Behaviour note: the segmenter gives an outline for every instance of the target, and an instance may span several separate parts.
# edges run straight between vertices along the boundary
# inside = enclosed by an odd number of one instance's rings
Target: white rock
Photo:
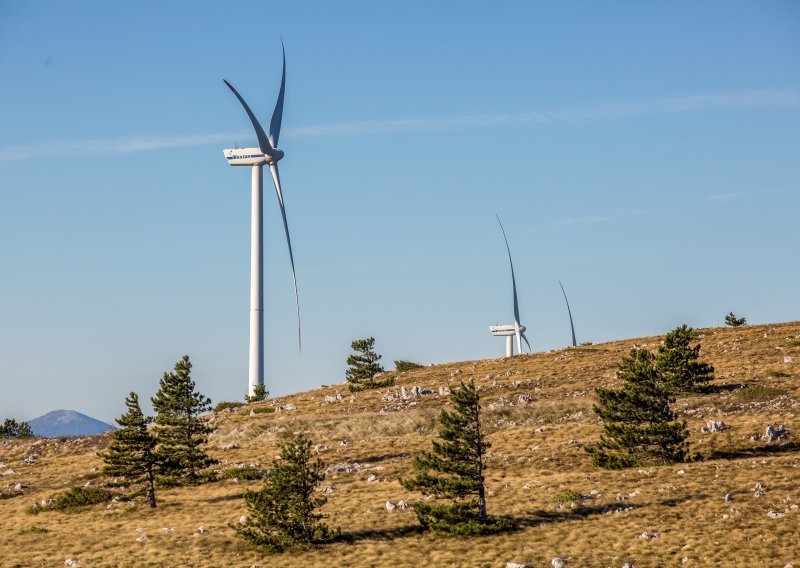
[[[323,490],[322,492],[325,493],[331,493],[334,491],[332,487],[330,486],[326,486]]]
[[[633,564],[629,562],[627,562],[622,565],[622,568],[635,568]]]
[[[512,562],[507,562],[506,564],[506,568],[529,568],[529,565]]]
[[[410,507],[410,504],[409,504],[403,500],[401,500],[397,502],[396,507],[399,509],[406,509]]]
[[[385,504],[385,507],[387,511],[393,511],[396,507],[397,506],[396,503],[387,500]]]
[[[84,487],[93,487],[94,485],[95,484],[91,481],[87,481],[84,485]]]
[[[376,475],[372,474],[370,474],[366,481],[369,482],[375,482],[379,481],[379,479]]]
[[[350,441],[346,439],[342,439],[344,440],[340,440],[339,445],[345,447],[343,446],[348,446],[350,445]]]
[[[659,533],[657,533],[653,534],[646,531],[644,531],[640,536],[640,538],[647,540],[651,540],[659,537]]]
[[[440,396],[446,396],[452,394],[450,393],[450,389],[451,388],[442,386],[443,387],[439,387],[438,391]]]
[[[166,527],[161,530],[166,533],[172,532],[174,531],[174,527]]]
[[[238,448],[238,445],[234,442],[230,442],[232,443],[227,444],[222,447],[222,450],[226,451],[229,450]]]
[[[783,362],[786,364],[791,363],[793,363],[793,357],[791,356],[784,356]]]
[[[720,432],[730,427],[722,421],[709,420],[706,425],[699,430],[704,433],[715,432]]]
[[[531,401],[531,397],[529,395],[525,394],[520,394],[518,398],[518,402],[521,404],[525,404],[530,402]]]
[[[771,424],[766,427],[765,435],[764,438],[767,443],[788,437],[789,433],[785,426],[781,424],[776,427]]]
[[[22,491],[24,487],[22,483],[16,483],[15,485],[14,483],[13,489],[17,491]]]
[[[78,559],[74,558],[69,558],[65,560],[64,565],[64,566],[75,567],[80,567],[80,563]]]
[[[676,472],[678,476],[679,475],[685,475],[686,471],[682,469]]]
[[[249,519],[250,518],[246,515],[242,515],[239,519],[239,523],[246,523]]]
[[[768,511],[767,516],[774,519],[781,518],[785,516],[785,512]]]
[[[140,535],[136,540],[136,541],[142,543],[147,542],[151,539],[146,535]]]
[[[551,566],[554,568],[563,568],[565,564],[563,560],[559,557],[554,557],[551,561]]]
[[[724,497],[724,501],[727,502],[731,502],[734,500],[731,494],[730,493],[726,493]]]
[[[207,532],[207,530],[203,527],[205,526],[199,526],[197,529],[197,533],[202,534],[206,534]]]

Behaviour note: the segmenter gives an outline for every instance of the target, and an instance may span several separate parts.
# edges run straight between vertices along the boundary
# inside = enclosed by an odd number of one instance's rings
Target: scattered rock
[[[333,488],[331,486],[327,486],[321,491],[324,493],[330,493],[334,492]]]
[[[24,487],[24,485],[23,484],[18,482],[19,483],[17,483],[13,485],[13,489],[17,491],[23,491]]]
[[[460,370],[455,370],[449,374],[450,377],[454,377],[462,373],[462,371]]]
[[[632,562],[627,562],[622,565],[622,568],[635,568]]]
[[[565,564],[563,560],[559,557],[554,557],[551,561],[551,566],[554,568],[563,568]]]
[[[370,474],[368,478],[365,480],[368,482],[378,482],[379,480],[379,479],[376,475],[372,474]]]
[[[650,540],[654,539],[659,537],[659,533],[650,533],[646,531],[644,531],[640,536],[641,539]]]
[[[250,417],[254,417],[257,416],[255,409],[252,409],[249,414]]]
[[[709,420],[706,425],[699,430],[703,433],[716,432],[720,432],[730,427],[722,421]]]
[[[249,516],[245,515],[241,515],[239,519],[239,523],[245,523],[249,520]]]
[[[87,481],[84,485],[84,487],[93,487],[94,485],[95,484],[91,481]]]
[[[734,500],[731,494],[730,493],[726,493],[724,497],[724,501],[727,502],[731,502]]]
[[[397,507],[396,503],[387,500],[385,504],[385,507],[387,511],[392,511]]]
[[[785,512],[769,511],[767,514],[767,516],[774,519],[781,518],[785,516]]]
[[[793,357],[791,356],[784,356],[783,362],[786,364],[793,363]]]
[[[341,440],[340,439],[339,445],[345,447],[345,446],[349,446],[351,442],[349,440],[345,439]]]
[[[221,448],[225,451],[235,449],[239,447],[235,442],[232,442],[228,444],[227,444]]]
[[[64,565],[64,566],[73,567],[80,567],[80,563],[78,559],[74,558],[69,558],[65,560]]]
[[[200,534],[206,534],[207,532],[207,530],[203,527],[205,526],[199,526],[197,529],[197,533]]]
[[[162,529],[163,532],[168,533],[172,532],[174,531],[174,527],[166,527]]]
[[[507,562],[506,564],[506,568],[530,568],[529,565],[525,564],[518,563],[512,562]]]
[[[140,543],[148,542],[151,539],[146,535],[141,535],[135,540]]]
[[[440,396],[447,396],[451,394],[450,392],[450,388],[442,386],[443,387],[439,387],[438,391]]]
[[[676,472],[677,475],[685,475],[686,473],[686,471],[682,469]]]
[[[411,505],[405,501],[401,500],[397,502],[396,507],[399,509],[406,509],[410,507]]]
[[[496,376],[493,374],[487,374],[485,377],[486,380],[489,380],[494,378]]]
[[[768,443],[788,437],[789,432],[783,424],[776,426],[771,424],[766,427],[765,435],[764,436],[766,443]]]
[[[525,404],[530,402],[531,401],[531,397],[529,395],[525,394],[520,394],[518,398],[518,402],[521,404]]]

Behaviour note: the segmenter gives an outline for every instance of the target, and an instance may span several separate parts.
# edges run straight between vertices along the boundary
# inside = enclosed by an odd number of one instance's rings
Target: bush
[[[374,351],[375,338],[370,337],[365,339],[356,340],[351,343],[351,348],[359,354],[348,355],[347,362],[346,378],[349,384],[349,388],[352,392],[373,388],[379,388],[393,384],[394,379],[374,380],[383,374],[384,368],[377,362],[383,357]]]
[[[22,535],[29,534],[40,534],[49,533],[49,530],[45,528],[36,526],[35,525],[30,527],[21,529],[18,534]]]
[[[766,371],[766,376],[773,378],[787,378],[791,376],[790,374],[783,371],[777,370],[770,370]]]
[[[111,501],[117,495],[113,492],[99,487],[74,487],[63,493],[56,496],[51,504],[43,506],[35,505],[26,511],[30,514],[35,514],[46,511],[59,511],[69,513],[80,512],[94,505]]]
[[[554,496],[554,500],[559,504],[563,503],[580,501],[582,498],[582,494],[571,489],[565,489]]]
[[[244,467],[236,467],[225,470],[222,475],[222,479],[232,479],[237,478],[241,480],[260,480],[266,478],[266,471],[258,468],[246,466]]]
[[[220,402],[214,407],[213,412],[218,413],[224,410],[229,409],[239,408],[240,407],[245,406],[245,403],[236,401],[224,401]]]
[[[269,395],[269,391],[266,390],[264,384],[256,384],[253,395],[246,395],[244,400],[248,403],[256,402],[265,400]]]
[[[766,401],[785,395],[784,391],[778,388],[759,385],[753,385],[737,390],[736,397],[746,402],[761,401]]]
[[[401,360],[394,361],[396,372],[403,372],[421,368],[424,366],[419,363],[410,361]]]

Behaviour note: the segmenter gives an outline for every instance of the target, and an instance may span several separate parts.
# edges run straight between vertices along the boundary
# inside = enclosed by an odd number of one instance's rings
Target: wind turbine
[[[577,346],[575,333],[573,321],[570,308],[567,297],[562,284],[561,281],[558,281],[565,299],[566,304],[570,321],[572,337],[572,346],[575,347]]]
[[[251,211],[251,273],[250,306],[249,385],[248,392],[252,397],[257,386],[264,384],[263,299],[263,179],[262,166],[267,165],[271,172],[283,221],[288,248],[295,294],[298,325],[298,345],[301,346],[299,302],[294,261],[277,163],[284,156],[284,152],[277,147],[281,127],[284,99],[286,71],[285,52],[282,43],[283,60],[281,85],[267,135],[246,102],[234,87],[228,81],[224,81],[242,105],[254,128],[258,141],[258,148],[243,148],[225,149],[223,153],[230,166],[252,166]]]
[[[514,325],[497,325],[488,327],[493,336],[506,336],[506,357],[510,357],[514,355],[513,342],[513,337],[516,336],[517,349],[518,353],[522,353],[521,343],[521,339],[524,340],[530,353],[531,347],[524,333],[526,329],[520,322],[517,294],[513,265],[510,250],[505,232],[498,215],[497,217],[506,245],[511,270],[513,295]]]

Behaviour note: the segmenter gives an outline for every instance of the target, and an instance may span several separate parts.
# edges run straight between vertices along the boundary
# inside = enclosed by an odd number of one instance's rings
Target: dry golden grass
[[[591,411],[594,387],[615,384],[614,372],[623,354],[635,345],[656,348],[659,336],[501,359],[442,364],[401,374],[396,387],[352,395],[340,384],[258,404],[263,406],[296,405],[294,410],[248,416],[253,405],[212,417],[218,427],[210,447],[224,469],[243,463],[268,465],[285,436],[304,431],[320,445],[320,457],[328,464],[356,462],[358,471],[328,475],[323,485],[333,487],[325,511],[347,539],[333,545],[268,556],[242,542],[228,525],[246,513],[241,497],[245,488],[257,488],[260,482],[227,480],[198,487],[160,491],[157,511],[137,502],[107,509],[104,504],[78,514],[50,512],[31,517],[24,512],[33,502],[91,480],[100,484],[98,451],[107,439],[0,441],[0,474],[12,467],[17,473],[0,477],[0,566],[61,566],[68,557],[78,558],[83,566],[444,566],[503,566],[510,561],[548,567],[553,556],[561,556],[569,566],[619,566],[630,560],[637,566],[780,566],[800,562],[798,492],[799,445],[770,446],[752,438],[773,421],[799,433],[800,322],[702,331],[703,358],[716,366],[716,393],[679,399],[675,407],[690,425],[692,449],[705,459],[693,463],[609,472],[594,468],[582,446],[598,438],[602,426]],[[403,490],[397,479],[410,473],[412,453],[429,446],[436,417],[447,398],[429,394],[414,403],[382,400],[383,395],[414,384],[433,390],[474,377],[482,392],[485,424],[492,446],[488,472],[489,512],[516,518],[520,529],[503,535],[477,538],[449,538],[420,533],[412,510],[386,511],[385,502],[420,498]],[[723,420],[732,427],[724,432],[704,434],[699,429],[710,419]],[[573,505],[557,501],[569,489],[585,496]],[[40,456],[31,465],[19,464],[33,452]],[[325,395],[343,394],[341,401],[325,403]],[[531,396],[530,404],[517,404],[520,393]],[[643,531],[660,535],[651,541],[639,538]],[[763,496],[753,495],[758,481],[763,484]],[[786,514],[780,518],[768,517],[769,510]],[[12,488],[19,481],[25,486],[22,494]],[[135,541],[143,533],[151,538],[147,543]],[[497,406],[502,398],[515,404]],[[381,480],[367,483],[370,473]],[[49,532],[25,531],[35,526]]]

